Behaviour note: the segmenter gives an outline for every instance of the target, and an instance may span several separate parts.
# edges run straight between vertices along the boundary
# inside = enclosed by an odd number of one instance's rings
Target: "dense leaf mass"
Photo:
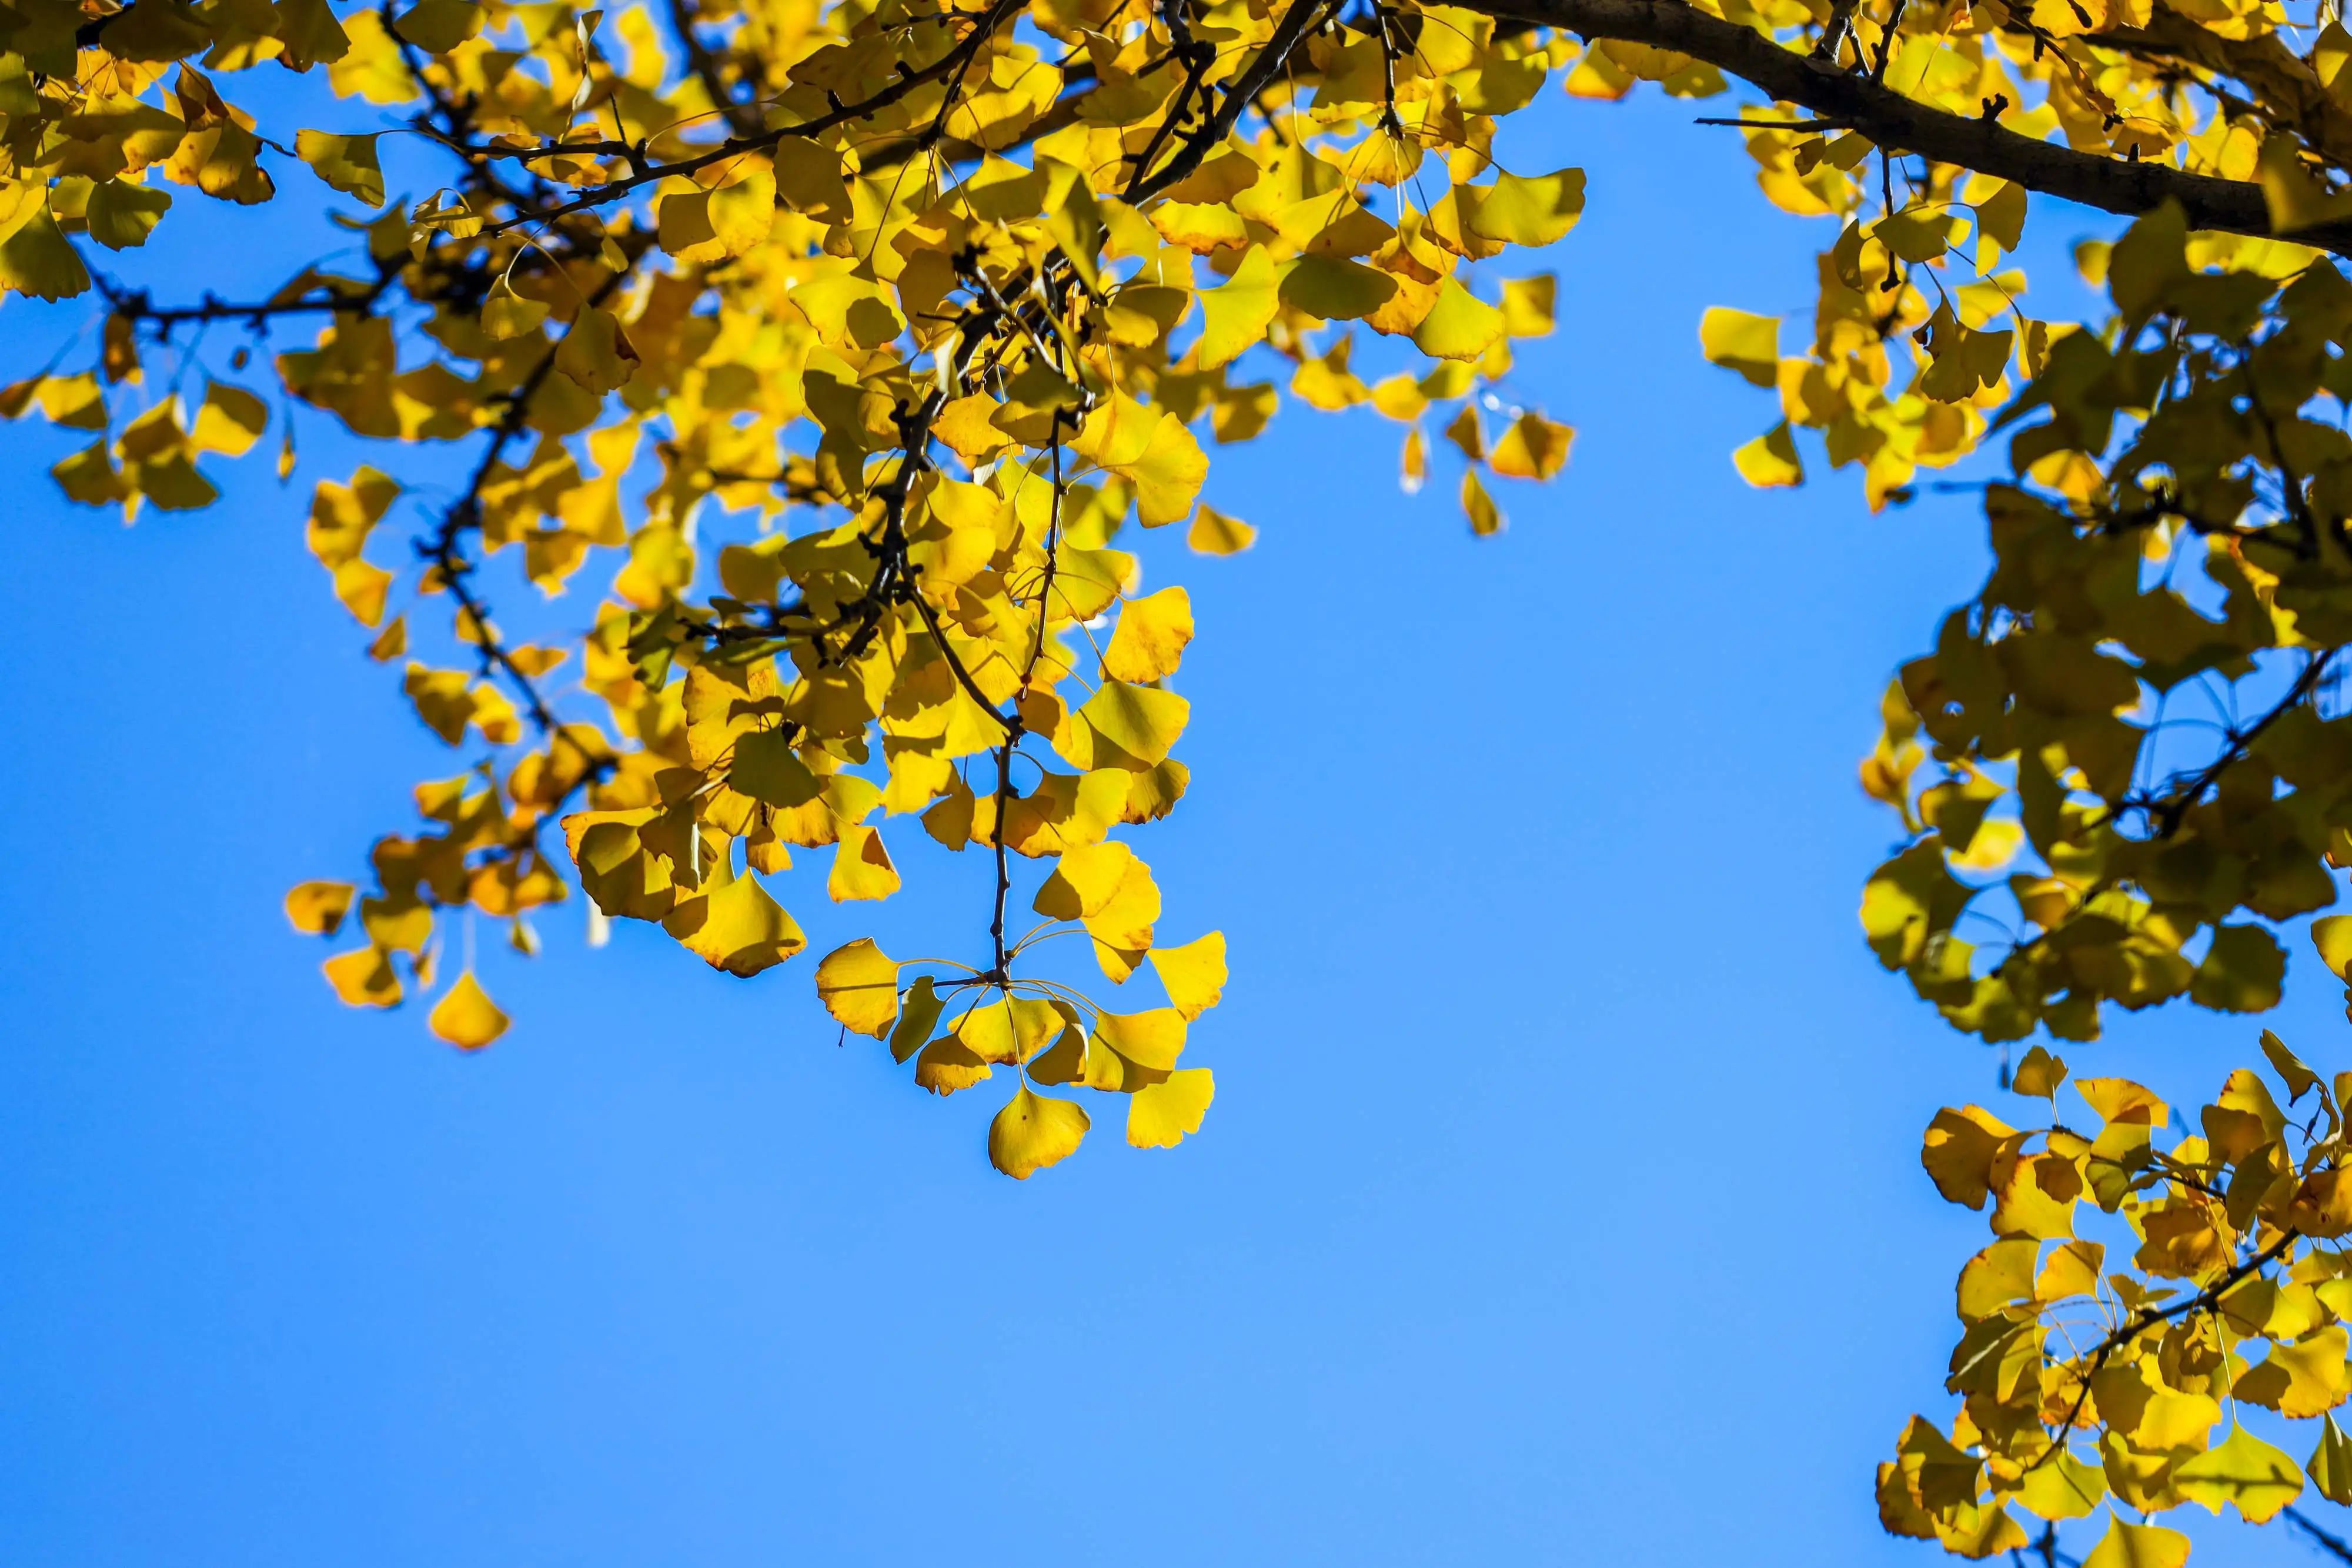
[[[813,966],[824,1006],[940,1095],[1011,1078],[986,1147],[1020,1179],[1071,1155],[1092,1125],[1077,1091],[1125,1096],[1128,1141],[1165,1148],[1201,1127],[1214,1082],[1179,1059],[1228,977],[1221,935],[1163,943],[1160,888],[1129,838],[1181,801],[1191,596],[1143,584],[1141,532],[1169,528],[1207,557],[1248,549],[1254,525],[1202,501],[1212,446],[1255,439],[1286,400],[1397,421],[1409,490],[1446,454],[1472,532],[1502,530],[1501,484],[1559,475],[1574,433],[1507,391],[1515,344],[1552,330],[1558,290],[1508,259],[1568,235],[1586,201],[1583,172],[1512,166],[1497,129],[1539,95],[1721,97],[1769,201],[1832,224],[1809,331],[1727,303],[1697,323],[1701,352],[1778,399],[1778,417],[1731,459],[1756,486],[1797,484],[1808,460],[1854,469],[1877,508],[2007,432],[2010,476],[1983,489],[1995,569],[1890,686],[1863,781],[1905,835],[1862,899],[1869,948],[1958,1029],[1991,1042],[2095,1040],[2113,1015],[2177,998],[2232,1013],[2272,1007],[2288,967],[2277,927],[2334,904],[2352,852],[2352,721],[2340,695],[2352,638],[2352,40],[2331,5],[2191,0],[681,0],[611,13],[488,0],[0,0],[0,290],[88,305],[95,329],[0,401],[82,435],[54,477],[73,500],[128,517],[211,504],[221,465],[258,452],[292,476],[298,403],[383,446],[381,465],[313,477],[306,542],[420,720],[463,760],[370,855],[371,884],[306,882],[286,902],[299,931],[360,937],[324,966],[345,1002],[383,1008],[432,993],[430,1029],[471,1051],[510,1027],[475,972],[473,922],[500,920],[533,953],[532,913],[582,892],[595,916],[652,923],[716,970],[752,977],[806,945],[790,905],[888,899],[922,847],[987,859],[994,889],[956,957],[897,961],[861,937]],[[1878,1481],[1885,1524],[1965,1554],[2063,1553],[2056,1524],[2122,1504],[2089,1563],[2179,1563],[2186,1540],[2145,1517],[2185,1500],[2289,1520],[2303,1486],[2352,1501],[2352,1449],[2326,1413],[2348,1389],[2345,1093],[2264,1037],[2289,1108],[2248,1071],[2168,1147],[2168,1109],[2124,1078],[2079,1082],[2097,1127],[2019,1132],[1976,1106],[1937,1116],[1925,1158],[1945,1197],[1990,1210],[1994,1241],[1961,1275],[1953,1425],[1916,1420]],[[286,181],[322,183],[342,232],[265,224],[286,282],[245,300],[118,277],[183,202],[267,208]],[[2051,196],[2136,220],[2075,258],[2114,314],[2087,323],[2033,316],[2015,256]],[[504,551],[512,578],[579,609],[563,635],[520,640],[492,618],[487,569]],[[2326,1425],[2304,1470],[2235,1419],[2216,1444],[2224,1403]],[[264,122],[276,70],[324,78],[312,124]],[[2065,1065],[2037,1043],[2014,1071],[2020,1093],[2056,1094]],[[2352,982],[2352,917],[2314,925],[2323,965]],[[1058,937],[1082,938],[1101,985],[1039,956]],[[387,183],[385,154],[436,172],[421,199]],[[461,472],[452,498],[408,459],[429,446]],[[278,346],[268,378],[225,337]],[[2122,1229],[2114,1269],[2084,1216]]]

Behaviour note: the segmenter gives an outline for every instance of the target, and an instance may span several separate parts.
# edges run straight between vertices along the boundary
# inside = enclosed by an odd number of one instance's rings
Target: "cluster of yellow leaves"
[[[75,500],[135,511],[202,507],[219,494],[199,460],[243,456],[276,424],[281,476],[293,467],[296,411],[382,443],[453,448],[463,480],[455,496],[388,457],[313,486],[306,543],[423,724],[472,766],[416,793],[425,827],[375,845],[373,890],[307,883],[287,905],[297,928],[331,936],[355,915],[365,943],[327,962],[331,984],[355,1006],[434,995],[430,1027],[470,1051],[508,1027],[470,967],[440,989],[449,921],[509,920],[517,950],[537,948],[528,913],[581,886],[602,921],[645,921],[728,975],[759,975],[806,943],[788,904],[795,851],[835,904],[894,896],[914,839],[992,858],[998,873],[986,956],[908,975],[855,942],[820,966],[820,989],[846,1024],[887,1038],[924,1088],[945,1094],[1011,1066],[1021,1082],[989,1141],[998,1167],[1022,1176],[1068,1154],[1087,1124],[1066,1087],[1128,1094],[1130,1143],[1168,1146],[1200,1125],[1212,1079],[1177,1062],[1187,1028],[1223,986],[1223,937],[1160,946],[1159,886],[1121,834],[1168,814],[1186,790],[1180,667],[1195,626],[1185,590],[1152,585],[1126,531],[1176,528],[1200,555],[1247,549],[1253,527],[1202,502],[1210,444],[1254,440],[1284,398],[1333,412],[1365,403],[1408,426],[1408,479],[1425,476],[1432,422],[1463,456],[1463,510],[1477,533],[1503,526],[1488,480],[1557,476],[1572,433],[1500,392],[1517,342],[1554,329],[1552,280],[1496,277],[1484,264],[1560,239],[1583,211],[1581,171],[1512,171],[1494,156],[1495,127],[1580,57],[1576,45],[1465,9],[1402,5],[1345,19],[1317,0],[1229,0],[1181,9],[1121,1],[684,5],[675,14],[436,0],[337,14],[322,0],[238,12],[145,0],[107,16],[51,0],[0,8],[0,291],[100,304],[93,366],[58,364],[0,392],[0,415],[38,413],[89,439],[55,475]],[[180,304],[108,278],[187,194],[253,207],[309,178],[357,212],[270,296]],[[273,360],[282,402],[205,371],[201,402],[184,394],[186,332],[216,322],[305,336]],[[522,643],[491,613],[492,583],[522,580],[554,601],[599,559],[612,571],[589,625]],[[322,74],[353,112],[336,124],[277,126],[232,103],[242,74],[268,65]],[[1108,1012],[1035,953],[1056,936],[1083,935],[1109,986],[1152,967],[1169,1006]],[[887,967],[887,1009],[860,1011],[837,979]],[[400,191],[394,154],[437,162],[437,188]],[[1029,895],[1042,925],[1007,934],[1006,901]],[[1370,385],[1350,366],[1373,343],[1394,371]],[[170,344],[171,390],[151,387],[148,362]]]
[[[2007,262],[2021,248],[2030,193],[2016,182],[1933,162],[1892,162],[1861,130],[1830,121],[1811,125],[1784,104],[1759,115],[1743,135],[1765,197],[1790,214],[1839,218],[1839,238],[1820,254],[1812,338],[1794,355],[1780,354],[1779,318],[1724,308],[1709,311],[1700,334],[1706,357],[1780,394],[1783,419],[1733,455],[1741,475],[1757,486],[1795,486],[1804,476],[1796,432],[1819,431],[1832,467],[1860,466],[1871,507],[1906,497],[1918,469],[1948,467],[1975,451],[1986,432],[1985,413],[2011,399],[2012,364],[2028,378],[2042,374],[2054,344],[2076,328],[2024,313],[2025,274]],[[2351,149],[2320,134],[2310,149],[2263,135],[2221,97],[2179,91],[2180,78],[2164,66],[2202,44],[2209,67],[2276,71],[2290,56],[2271,35],[2287,20],[2277,4],[2250,0],[2169,10],[2148,0],[2121,0],[2106,6],[1947,4],[1855,11],[1836,57],[1901,90],[1914,104],[2086,152],[2264,185],[2276,233],[2292,233],[2352,211],[2311,174],[2305,154],[2341,160]],[[1654,79],[1687,97],[1724,91],[1723,79],[1638,59],[1641,68],[1611,73],[1613,80]],[[2352,36],[2329,20],[2312,54],[2313,90],[2332,93]],[[2259,265],[2296,265],[2297,247],[2222,238],[2218,247]],[[1812,8],[1783,3],[1758,8],[1757,18],[1778,32],[1803,32],[1822,19]],[[2224,39],[2246,42],[2223,60]]]
[[[1100,1010],[1073,990],[1044,980],[1016,980],[1000,988],[966,967],[942,981],[939,965],[898,964],[863,937],[836,950],[819,965],[816,984],[825,1006],[845,1029],[886,1042],[895,1062],[913,1061],[917,1085],[939,1095],[950,1094],[989,1079],[1000,1065],[1015,1069],[1018,1087],[991,1124],[987,1152],[996,1168],[1020,1180],[1075,1153],[1092,1123],[1082,1105],[1037,1088],[1076,1088],[1127,1096],[1127,1138],[1136,1148],[1171,1147],[1199,1128],[1215,1092],[1211,1070],[1178,1067],[1190,1024],[1220,999],[1227,977],[1223,937],[1213,933],[1181,946],[1150,948],[1147,954],[1170,1005],[1128,1015]],[[1159,900],[1147,870],[1122,843],[1069,854],[1038,894],[1035,906],[1052,919],[1076,920],[1100,946],[1142,936]]]
[[[2352,721],[2329,706],[2327,674],[2352,634],[2352,565],[2331,547],[2352,500],[2352,444],[2339,422],[2352,327],[2352,288],[2332,264],[2304,253],[2290,283],[2249,267],[2201,266],[2174,209],[2142,219],[2114,250],[2108,278],[2123,319],[2110,331],[2065,336],[2002,422],[2048,412],[2019,430],[2011,451],[2021,482],[1992,486],[1986,501],[1996,566],[1978,599],[1947,616],[1931,654],[1906,664],[1884,701],[1885,736],[1863,767],[1864,788],[1900,814],[1911,842],[1869,880],[1861,915],[1872,949],[1958,1027],[1993,1041],[2022,1039],[2039,1026],[2065,1040],[2095,1039],[2107,1002],[2135,1010],[2179,996],[2222,1011],[2261,1011],[2278,1000],[2285,957],[2267,926],[2335,903],[2333,867],[2352,863]],[[2010,939],[1985,946],[1959,935],[1969,920]]]
[[[2012,1508],[2052,1523],[2088,1519],[2107,1504],[2113,1514],[2091,1563],[2182,1563],[2189,1540],[2164,1526],[2125,1521],[2191,1503],[2265,1524],[2310,1487],[2336,1503],[2352,1503],[2352,1446],[2329,1413],[2352,1396],[2352,1261],[2338,1246],[2352,1230],[2352,1183],[2343,1109],[2352,1072],[2326,1082],[2267,1032],[2263,1050],[2284,1091],[2284,1103],[2256,1071],[2235,1071],[2190,1130],[2171,1128],[2171,1110],[2144,1086],[2118,1078],[2075,1080],[2074,1090],[2094,1120],[2080,1128],[2055,1118],[2067,1065],[2036,1046],[2019,1067],[2016,1092],[2051,1101],[2052,1124],[2019,1131],[1979,1106],[1941,1110],[1927,1131],[1921,1160],[1947,1200],[1988,1211],[1993,1240],[1960,1270],[1956,1301],[1962,1327],[1946,1387],[1962,1401],[1948,1428],[1915,1416],[1877,1478],[1881,1519],[1890,1532],[1937,1540],[1950,1552],[1980,1559],[2029,1545]],[[2318,1425],[2304,1464],[2247,1427],[2251,1409]]]

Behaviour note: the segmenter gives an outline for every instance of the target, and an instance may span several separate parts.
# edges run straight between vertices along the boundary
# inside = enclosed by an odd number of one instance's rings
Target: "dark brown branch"
[[[2064,1433],[2074,1427],[2089,1397],[2091,1381],[2116,1352],[2150,1328],[2176,1319],[2212,1309],[2228,1291],[2283,1255],[2300,1237],[2300,1232],[2286,1228],[2271,1244],[2231,1267],[2213,1283],[2191,1298],[2162,1307],[2143,1307],[2132,1314],[2122,1325],[2110,1332],[2091,1353],[2089,1369],[2078,1375],[2080,1386],[2057,1439],[2028,1469],[2035,1469],[2064,1446]],[[2079,1365],[2083,1358],[2077,1355],[2070,1364]]]
[[[1226,87],[1223,105],[1185,137],[1176,155],[1158,172],[1148,175],[1141,166],[1124,198],[1132,204],[1145,201],[1187,177],[1232,131],[1243,113],[1268,86],[1303,38],[1316,15],[1328,0],[1292,0],[1269,39],[1255,59]]]
[[[2124,215],[2144,214],[2169,200],[2179,203],[2190,227],[2269,237],[2273,233],[2262,189],[2255,183],[2195,174],[2153,162],[2131,162],[2022,136],[1985,119],[1965,117],[1928,107],[1865,77],[1839,70],[1676,0],[1468,0],[1469,8],[1504,19],[1564,29],[1582,37],[1634,42],[1685,54],[1740,78],[1776,99],[1851,124],[1878,145],[2015,182],[2029,190]],[[2337,221],[2294,233],[2296,242],[2352,256],[2352,222]]]

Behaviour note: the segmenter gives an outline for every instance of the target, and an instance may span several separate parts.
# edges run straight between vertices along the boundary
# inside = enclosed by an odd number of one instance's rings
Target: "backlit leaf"
[[[484,1049],[505,1033],[511,1020],[492,1002],[469,968],[462,972],[429,1015],[429,1025],[435,1034],[450,1044],[469,1051]]]

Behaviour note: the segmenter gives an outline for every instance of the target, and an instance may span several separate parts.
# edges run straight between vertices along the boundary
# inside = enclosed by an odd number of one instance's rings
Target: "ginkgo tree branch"
[[[2352,1543],[2324,1529],[2298,1509],[2289,1505],[2282,1512],[2289,1523],[2303,1532],[2307,1541],[2338,1561],[2352,1563]]]
[[[843,103],[811,120],[769,131],[754,137],[733,137],[693,155],[661,164],[644,163],[629,175],[592,187],[551,208],[483,225],[478,233],[486,237],[585,211],[622,199],[634,191],[674,176],[685,176],[728,159],[772,148],[791,138],[813,138],[872,115],[899,101],[919,88],[949,78],[959,81],[977,52],[1017,8],[1017,0],[997,0],[961,39],[932,65],[919,68],[902,63],[898,76],[887,86],[855,103]],[[533,153],[592,154],[607,147],[619,146],[636,162],[642,162],[643,148],[623,143],[593,143],[577,146],[509,150],[493,146],[468,149],[469,153],[491,160]],[[936,126],[917,138],[919,146],[937,142],[945,133]]]
[[[2271,1243],[2231,1266],[2215,1281],[2194,1296],[2171,1304],[2143,1306],[2108,1333],[2090,1353],[2074,1357],[2071,1364],[2079,1369],[2087,1359],[2088,1370],[2080,1371],[2078,1390],[2060,1431],[2062,1437],[2028,1469],[2037,1468],[2063,1447],[2063,1434],[2074,1428],[2091,1395],[2091,1381],[2116,1352],[2152,1327],[2214,1309],[2229,1291],[2285,1253],[2300,1237],[2299,1231],[2286,1228]]]
[[[1687,55],[1741,78],[1775,99],[1852,126],[1878,145],[2014,182],[2029,190],[2123,215],[2145,214],[2169,200],[2179,204],[2190,227],[2267,237],[2273,234],[2263,191],[2256,183],[2193,173],[2154,162],[2128,162],[2021,135],[1987,118],[1973,118],[1937,110],[1854,72],[1839,68],[1677,0],[1466,0],[1467,8],[1507,20],[1559,28],[1585,37],[1633,42]],[[2294,233],[2296,242],[2352,256],[2352,223],[2336,221]]]
[[[2226,38],[2184,16],[2158,5],[2144,27],[2113,28],[2084,36],[2084,43],[2146,58],[2176,60],[2242,84],[2252,96],[2247,107],[2269,121],[2293,130],[2309,149],[2340,166],[2352,168],[2352,111],[2336,100],[2309,62],[2296,56],[2276,34],[2265,33],[2241,39]]]
[[[123,287],[102,273],[92,271],[92,284],[109,303],[110,314],[168,329],[177,325],[237,320],[257,328],[275,317],[326,312],[337,315],[368,314],[400,276],[400,264],[396,261],[379,261],[379,277],[372,283],[322,274],[292,297],[253,302],[226,300],[208,291],[196,306],[154,306],[149,289]]]

